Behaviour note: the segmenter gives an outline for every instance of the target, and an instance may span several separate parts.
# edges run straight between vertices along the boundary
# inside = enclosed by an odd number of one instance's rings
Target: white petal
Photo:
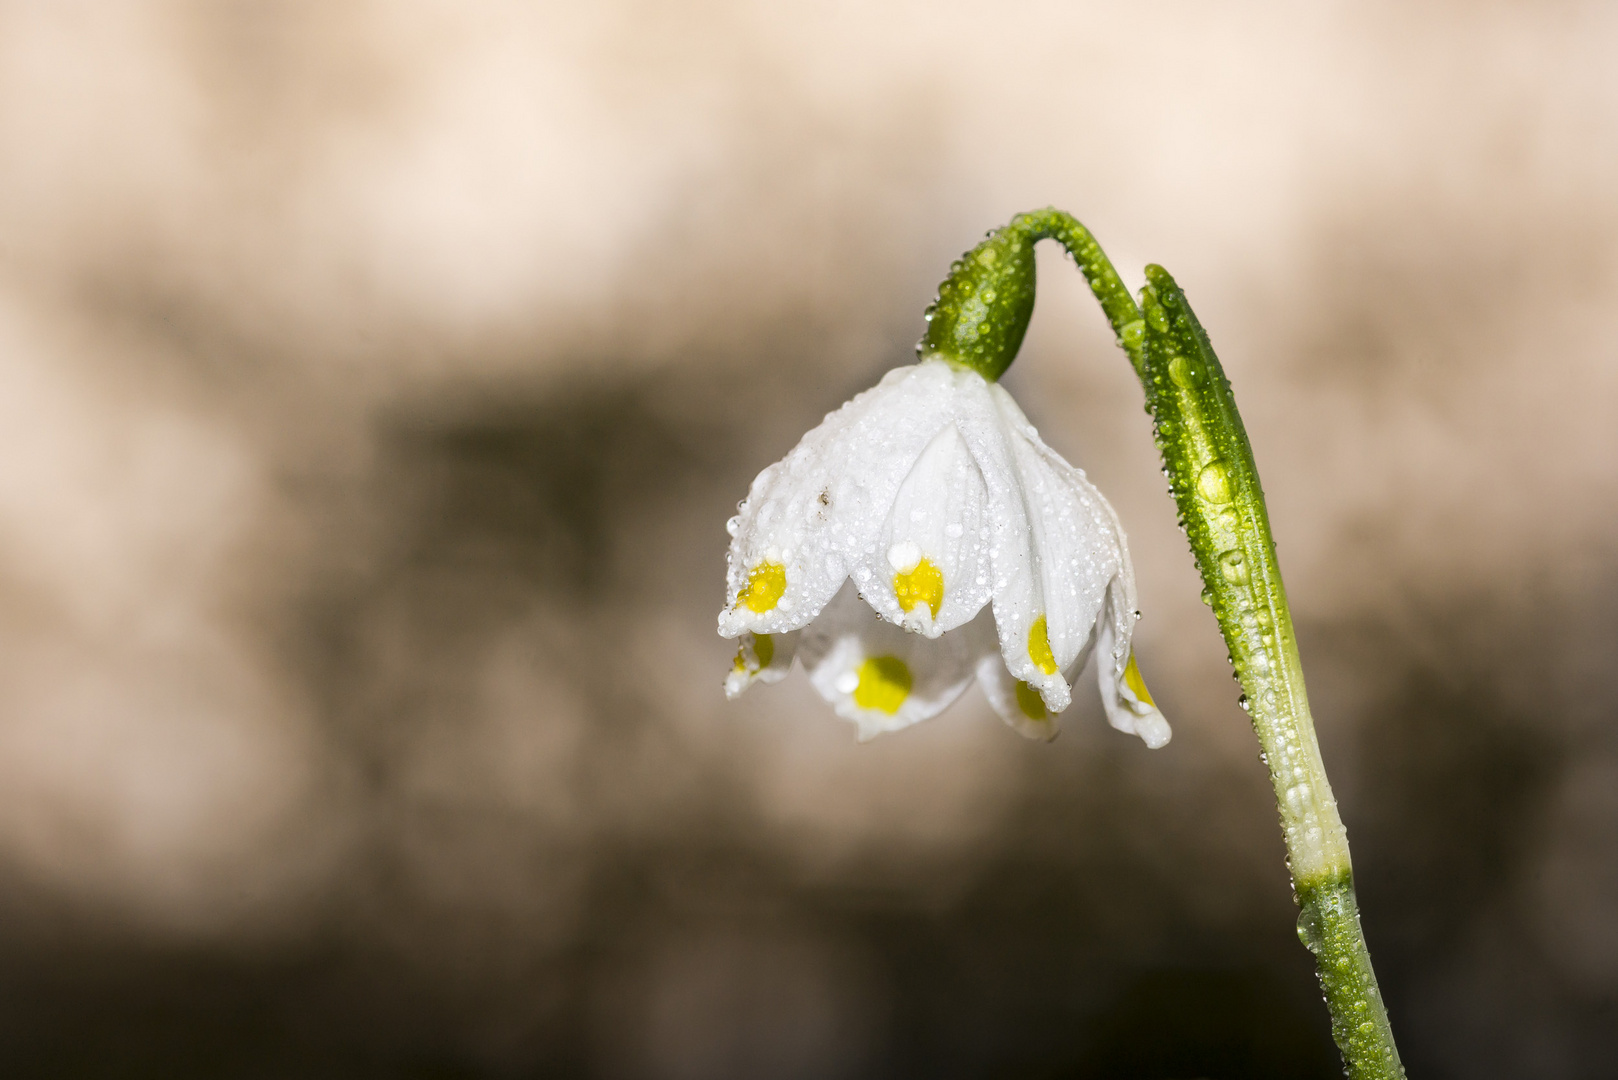
[[[1098,682],[1103,705],[1110,725],[1119,730],[1139,736],[1148,747],[1156,750],[1171,739],[1171,728],[1152,700],[1132,656],[1131,640],[1135,621],[1133,575],[1126,556],[1124,570],[1109,590],[1107,609],[1098,627]]]
[[[956,423],[950,422],[932,439],[901,484],[873,554],[862,560],[861,595],[882,617],[932,638],[971,621],[987,604],[991,595],[986,535],[988,499],[983,477]]]
[[[1090,643],[1111,582],[1124,560],[1122,535],[1110,506],[1082,474],[1046,447],[1005,390],[991,387],[1008,452],[1014,462],[1021,505],[1022,530],[1006,529],[990,550],[995,572],[994,611],[1008,673],[1038,689],[1051,713],[1063,711],[1071,700],[1070,684],[1063,673]]]
[[[804,634],[797,653],[814,686],[841,716],[858,724],[861,741],[930,718],[952,703],[972,680],[975,659],[992,645],[992,632],[986,622],[970,624],[934,640],[908,632],[882,620],[862,601],[851,584],[839,592]]]
[[[889,371],[879,385],[857,396],[803,437],[792,453],[757,476],[735,522],[729,557],[727,605],[719,617],[720,635],[733,638],[746,631],[776,634],[803,627],[819,613],[859,562],[876,553],[878,537],[902,481],[928,444],[949,421],[957,386],[956,371],[943,361],[935,360]],[[758,574],[764,601],[751,604],[741,599]]]
[[[989,703],[1007,724],[1024,736],[1050,741],[1059,733],[1056,714],[1047,707],[1039,691],[1024,681],[1014,678],[1007,669],[1003,658],[996,649],[982,656],[977,665],[977,674]],[[1090,655],[1092,646],[1088,644],[1062,673],[1069,689]]]
[[[737,655],[731,670],[727,675],[724,686],[727,699],[734,699],[755,682],[771,683],[778,682],[788,674],[797,649],[801,631],[793,631],[781,634],[769,635],[744,633],[739,637]]]

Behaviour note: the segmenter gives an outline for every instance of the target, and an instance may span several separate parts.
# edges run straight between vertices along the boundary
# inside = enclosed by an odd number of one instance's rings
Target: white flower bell
[[[1157,748],[1171,735],[1137,671],[1130,645],[1135,619],[1135,587],[1125,540],[1113,509],[1083,475],[1046,446],[1005,389],[974,372],[935,358],[897,370],[829,416],[782,461],[761,472],[731,526],[727,608],[718,616],[721,636],[743,639],[725,691],[733,698],[754,682],[783,678],[796,655],[821,694],[866,737],[931,717],[951,703],[977,675],[995,709],[1016,729],[1031,736],[1054,737],[1055,717],[1071,703],[1070,683],[1099,644],[1101,694],[1110,723]]]
[[[1046,446],[1008,393],[991,378],[1005,368],[934,344],[950,335],[1015,353],[1032,306],[1032,246],[990,237],[941,289],[940,308],[955,320],[941,329],[935,315],[920,363],[896,369],[824,420],[782,460],[761,472],[731,523],[727,604],[717,620],[721,636],[742,639],[725,691],[732,698],[756,681],[775,682],[799,659],[817,690],[867,738],[929,718],[948,706],[976,676],[997,713],[1026,736],[1051,738],[1058,732],[1054,716],[1069,707],[1072,681],[1097,647],[1101,695],[1110,724],[1158,748],[1170,739],[1169,727],[1148,693],[1131,653],[1136,601],[1132,567],[1116,513],[1083,474]],[[949,302],[953,282],[969,318],[978,300],[976,320],[964,330]],[[1017,311],[1016,280],[1007,288],[1007,269],[1027,278],[1028,301]],[[1012,306],[987,307],[997,288]],[[986,266],[994,272],[985,282],[969,278]]]

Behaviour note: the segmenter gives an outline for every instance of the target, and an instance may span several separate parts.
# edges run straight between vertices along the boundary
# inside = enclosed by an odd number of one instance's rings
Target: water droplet
[[[1199,360],[1185,356],[1174,356],[1169,363],[1169,375],[1177,385],[1185,389],[1196,389],[1204,380],[1204,370]]]
[[[730,536],[735,537],[738,533],[740,525],[740,515],[730,517],[726,523],[726,531]]]
[[[1222,462],[1214,461],[1203,468],[1197,478],[1196,487],[1199,495],[1209,503],[1222,504],[1230,502],[1232,498],[1229,473],[1227,468]]]
[[[1251,712],[1251,705],[1246,694],[1244,692],[1238,699],[1238,705],[1245,711]]]
[[[1204,588],[1201,592],[1200,597],[1203,604],[1211,607],[1214,599],[1213,594],[1208,588]]]
[[[1227,581],[1237,585],[1246,585],[1249,580],[1249,574],[1247,561],[1243,552],[1238,549],[1230,549],[1220,554],[1218,558],[1222,572]]]
[[[1311,953],[1318,953],[1324,944],[1323,936],[1318,920],[1310,909],[1306,909],[1300,914],[1297,925],[1298,938]]]

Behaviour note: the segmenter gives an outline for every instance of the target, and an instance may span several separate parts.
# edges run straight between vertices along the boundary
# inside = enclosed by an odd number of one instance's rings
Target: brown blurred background
[[[1618,329],[1618,8],[1603,3],[995,4],[0,2],[0,1072],[13,1077],[1331,1077],[1337,1064],[1290,898],[1269,790],[1156,463],[1139,390],[1076,274],[1046,251],[1038,313],[1010,385],[1053,446],[1090,471],[1130,530],[1145,611],[1138,651],[1176,739],[1159,753],[1108,729],[1085,688],[1054,745],[1027,744],[994,719],[977,693],[922,727],[860,747],[799,676],[726,705],[718,689],[732,650],[715,635],[728,516],[752,477],[839,402],[909,356],[948,260],[1017,211],[1055,203],[1087,220],[1133,284],[1148,260],[1174,270],[1224,355],[1264,473],[1325,749],[1354,843],[1367,928],[1408,1066],[1417,1077],[1609,1076],[1618,1052]]]

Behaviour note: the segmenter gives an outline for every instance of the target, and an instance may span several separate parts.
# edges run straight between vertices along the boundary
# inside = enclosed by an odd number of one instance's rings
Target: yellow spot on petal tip
[[[1049,640],[1047,618],[1042,614],[1034,622],[1030,628],[1028,638],[1028,651],[1030,659],[1041,672],[1047,675],[1055,674],[1058,669]]]
[[[749,574],[747,583],[738,595],[737,604],[745,606],[753,612],[762,614],[775,608],[785,591],[787,583],[786,569],[783,564],[765,561],[759,564]]]
[[[919,604],[926,602],[936,620],[940,610],[944,595],[944,581],[942,571],[924,556],[911,571],[895,573],[893,581],[894,590],[900,606],[907,614]]]
[[[1019,708],[1026,717],[1035,720],[1045,720],[1049,715],[1040,693],[1024,680],[1017,680],[1015,687],[1015,696]]]
[[[734,663],[734,669],[739,672],[756,673],[770,666],[774,656],[775,648],[771,634],[746,634],[739,643],[737,653]]]
[[[858,670],[858,684],[853,693],[855,704],[861,708],[884,712],[891,715],[897,712],[909,696],[913,683],[913,677],[907,665],[896,656],[880,656],[866,659]]]
[[[1137,665],[1133,651],[1131,651],[1124,673],[1124,680],[1126,685],[1139,701],[1154,708],[1156,707]]]

